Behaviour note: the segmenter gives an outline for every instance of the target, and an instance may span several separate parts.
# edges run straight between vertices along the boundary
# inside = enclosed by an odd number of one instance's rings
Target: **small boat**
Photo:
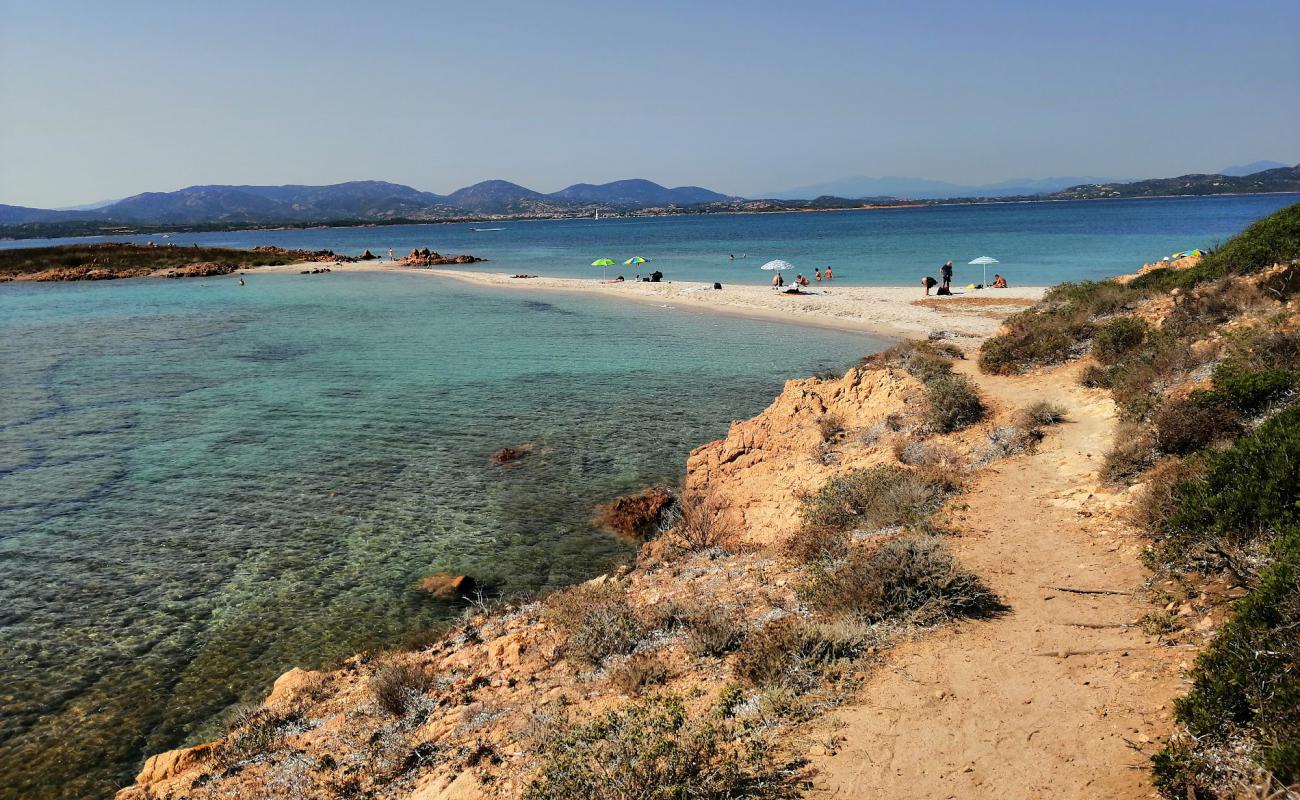
[[[472,228],[472,232],[488,232],[501,231],[505,229],[501,228]]]

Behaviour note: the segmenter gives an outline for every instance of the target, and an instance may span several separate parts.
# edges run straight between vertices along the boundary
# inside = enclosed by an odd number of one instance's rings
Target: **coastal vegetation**
[[[1300,477],[1300,338],[1293,304],[1300,280],[1300,204],[1267,216],[1203,259],[1146,270],[1128,283],[1065,284],[1051,291],[1040,305],[1008,320],[1004,333],[983,343],[979,365],[990,374],[1016,373],[1085,356],[1093,363],[1080,373],[1083,384],[1110,390],[1123,420],[1101,472],[1115,484],[1145,481],[1132,517],[1151,537],[1146,560],[1156,575],[1204,596],[1226,583],[1234,588],[1216,602],[1232,602],[1230,617],[1194,663],[1191,690],[1175,704],[1177,729],[1154,759],[1156,784],[1169,798],[1275,796],[1300,782],[1300,669]],[[1164,636],[1178,628],[1178,619],[1153,612],[1145,623]]]

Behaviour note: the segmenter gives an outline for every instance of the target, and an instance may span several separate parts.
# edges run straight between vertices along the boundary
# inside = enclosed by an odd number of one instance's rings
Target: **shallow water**
[[[670,279],[762,284],[771,277],[758,268],[767,260],[781,257],[807,273],[832,265],[838,282],[865,285],[913,285],[925,274],[936,276],[943,261],[954,260],[958,285],[983,281],[984,271],[965,262],[986,254],[1002,262],[987,272],[1007,275],[1012,285],[1049,285],[1068,280],[1095,279],[1127,271],[1180,250],[1210,247],[1229,238],[1254,220],[1300,200],[1298,194],[1042,203],[1019,203],[829,212],[490,223],[502,231],[475,233],[472,225],[446,224],[298,230],[133,236],[136,241],[199,243],[247,248],[267,244],[359,254],[367,249],[383,257],[391,247],[399,256],[422,246],[453,254],[469,253],[490,259],[489,263],[465,269],[592,278],[602,273],[589,264],[602,256],[622,261],[634,255],[652,259],[652,265],[611,267],[609,277],[661,270]],[[0,242],[0,246],[33,246],[46,242]]]
[[[130,780],[144,755],[204,738],[229,705],[262,696],[275,676],[292,665],[315,666],[366,648],[392,645],[458,612],[417,590],[418,578],[436,571],[473,574],[508,593],[544,590],[587,578],[629,554],[629,548],[590,525],[593,504],[648,485],[679,480],[688,451],[769,404],[785,378],[850,362],[880,346],[869,337],[562,295],[533,299],[409,275],[260,276],[241,289],[233,278],[0,286],[0,659],[0,797],[101,798]],[[535,453],[514,469],[489,464],[494,449],[531,445]]]

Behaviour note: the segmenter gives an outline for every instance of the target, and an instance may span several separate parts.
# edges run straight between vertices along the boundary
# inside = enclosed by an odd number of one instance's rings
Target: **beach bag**
[[[939,295],[951,295],[951,292],[949,288],[941,286],[937,289],[936,294]]]

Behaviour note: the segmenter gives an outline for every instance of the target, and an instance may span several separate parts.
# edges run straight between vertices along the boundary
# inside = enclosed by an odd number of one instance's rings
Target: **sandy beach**
[[[1020,311],[1041,299],[1046,287],[1015,287],[1003,290],[955,288],[952,297],[925,296],[920,286],[890,287],[837,285],[833,283],[815,284],[800,295],[781,294],[766,286],[724,284],[722,290],[714,290],[711,284],[696,282],[640,282],[606,283],[596,280],[551,277],[517,278],[498,273],[472,272],[443,268],[416,268],[374,262],[345,264],[305,264],[257,268],[255,273],[296,272],[309,267],[328,266],[332,271],[408,273],[519,292],[555,292],[589,294],[675,308],[704,311],[907,338],[924,337],[935,331],[946,331],[958,337],[972,340],[992,334],[1006,315]]]

